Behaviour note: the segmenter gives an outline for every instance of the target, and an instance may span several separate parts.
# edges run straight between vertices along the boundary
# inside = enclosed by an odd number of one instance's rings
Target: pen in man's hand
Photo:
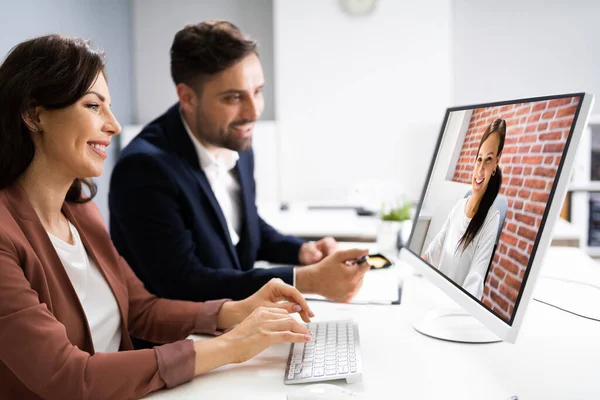
[[[364,255],[354,260],[348,261],[347,264],[352,265],[365,263],[368,259],[369,257],[368,255]]]

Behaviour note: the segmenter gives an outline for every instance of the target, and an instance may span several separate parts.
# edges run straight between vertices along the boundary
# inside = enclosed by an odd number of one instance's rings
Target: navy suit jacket
[[[282,235],[258,216],[255,201],[254,160],[252,151],[240,152],[237,164],[233,171],[240,185],[242,197],[243,230],[237,247],[232,244],[223,214],[199,162],[197,153],[180,117],[178,103],[164,114],[146,126],[121,153],[111,177],[109,196],[111,238],[119,252],[127,261],[149,291],[160,297],[200,301],[224,298],[241,299],[252,294],[273,277],[279,277],[291,285],[293,278],[292,266],[269,269],[253,269],[254,261],[261,260],[283,264],[298,264],[298,256],[302,241],[295,237]]]

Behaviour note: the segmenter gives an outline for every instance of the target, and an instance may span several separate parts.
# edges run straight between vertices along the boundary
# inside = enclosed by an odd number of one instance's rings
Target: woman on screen
[[[244,362],[276,342],[308,342],[311,332],[288,314],[298,311],[307,323],[312,313],[299,291],[274,278],[253,295],[241,301],[215,300],[202,303],[159,299],[149,293],[114,247],[97,208],[91,200],[97,189],[88,178],[101,175],[109,143],[121,129],[110,109],[110,97],[106,83],[103,54],[81,39],[50,35],[23,42],[12,49],[0,66],[0,399],[13,399],[134,399],[164,387],[174,387],[223,364]],[[162,344],[151,349],[133,350],[130,336]],[[192,333],[212,334],[219,337],[200,341],[184,340]],[[339,257],[355,258],[362,255],[362,251],[352,250]]]
[[[485,276],[492,257],[497,237],[500,220],[500,213],[493,205],[501,187],[502,177],[499,162],[503,149],[506,133],[506,121],[498,118],[490,124],[484,133],[479,144],[472,176],[472,193],[467,197],[462,199],[454,206],[440,231],[434,238],[423,255],[423,258],[478,299],[482,297]]]

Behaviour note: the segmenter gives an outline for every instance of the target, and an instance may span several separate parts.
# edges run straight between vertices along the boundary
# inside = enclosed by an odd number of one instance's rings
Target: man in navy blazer
[[[176,34],[171,51],[171,70],[180,101],[145,127],[123,151],[112,173],[109,196],[111,236],[117,248],[149,290],[160,297],[201,301],[221,298],[242,299],[253,293],[271,278],[278,277],[305,293],[316,293],[337,301],[347,302],[356,294],[369,267],[367,263],[354,265],[348,262],[364,255],[366,251],[357,249],[336,252],[338,244],[331,237],[312,243],[279,233],[258,215],[255,203],[254,159],[251,147],[253,125],[264,109],[262,93],[264,78],[254,41],[247,38],[232,24],[222,21],[208,21],[200,24],[187,26]],[[291,266],[268,269],[253,269],[255,260],[265,260],[276,264],[307,265],[301,268]]]

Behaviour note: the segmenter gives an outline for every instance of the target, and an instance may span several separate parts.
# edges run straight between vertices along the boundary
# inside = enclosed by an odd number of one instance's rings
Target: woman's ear
[[[501,152],[497,155],[496,164],[497,165],[499,165],[502,154],[502,152]]]

